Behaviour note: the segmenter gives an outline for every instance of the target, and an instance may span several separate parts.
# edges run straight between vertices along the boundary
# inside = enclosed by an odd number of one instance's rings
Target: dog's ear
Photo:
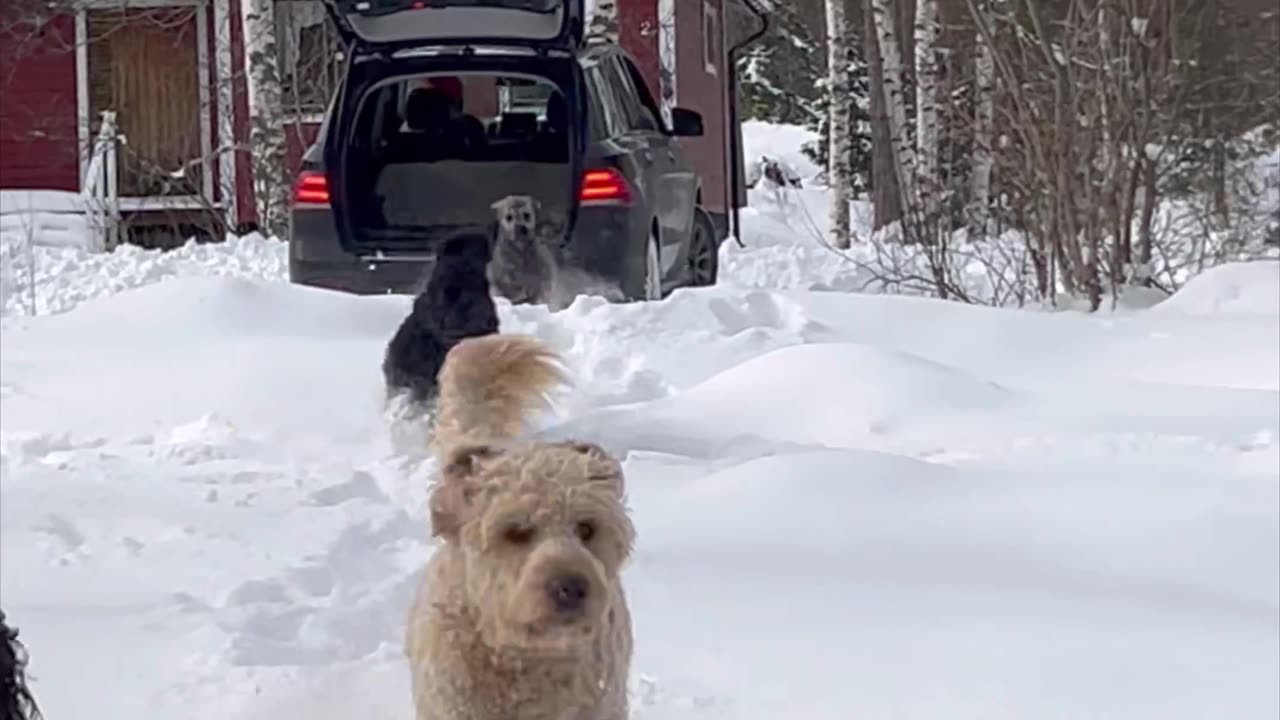
[[[592,442],[580,441],[568,441],[564,445],[585,457],[587,462],[587,471],[591,480],[610,483],[614,488],[618,496],[622,497],[625,493],[625,478],[621,465],[613,455],[601,446]]]
[[[473,513],[477,490],[476,475],[483,460],[497,456],[501,452],[498,448],[487,445],[467,445],[451,451],[445,459],[438,483],[432,493],[429,504],[432,535],[436,537],[455,538],[463,525],[468,521]]]
[[[500,211],[505,205],[509,199],[504,197],[493,202],[490,206],[492,210],[496,211]]]

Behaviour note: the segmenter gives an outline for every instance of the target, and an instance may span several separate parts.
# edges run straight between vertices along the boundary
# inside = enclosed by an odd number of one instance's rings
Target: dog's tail
[[[439,374],[439,392],[433,445],[437,455],[442,456],[451,450],[467,444],[502,443],[512,440],[526,430],[526,423],[534,412],[547,406],[552,392],[568,383],[568,378],[560,359],[552,349],[537,339],[529,336],[494,334],[463,339],[448,352]]]

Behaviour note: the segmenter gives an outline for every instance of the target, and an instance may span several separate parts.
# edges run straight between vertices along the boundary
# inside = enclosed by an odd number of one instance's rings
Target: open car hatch
[[[475,46],[479,45],[520,46],[533,48],[570,50],[579,46],[583,40],[584,0],[326,0],[331,16],[348,46],[358,43],[365,50],[393,50],[431,45]]]
[[[573,54],[553,50],[537,57],[485,52],[482,45],[473,53],[419,54],[387,58],[376,52],[362,60],[349,57],[346,79],[337,97],[333,124],[326,135],[324,155],[334,217],[344,249],[359,256],[393,260],[430,254],[446,239],[462,231],[485,232],[495,219],[494,203],[508,196],[530,195],[540,204],[540,217],[566,232],[575,219],[586,133],[581,69]]]

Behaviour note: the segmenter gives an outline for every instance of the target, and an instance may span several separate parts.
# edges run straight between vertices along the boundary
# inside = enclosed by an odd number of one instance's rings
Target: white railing
[[[117,158],[118,148],[125,138],[117,133],[116,112],[107,110],[101,113],[101,125],[91,150],[81,187],[81,193],[90,227],[95,234],[96,250],[103,251],[114,249],[119,243],[121,219],[118,185]]]

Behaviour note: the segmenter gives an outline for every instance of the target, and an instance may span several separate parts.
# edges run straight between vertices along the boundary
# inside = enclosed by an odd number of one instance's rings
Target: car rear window
[[[566,223],[573,188],[570,158],[569,106],[560,89],[546,79],[533,76],[461,73],[406,76],[382,82],[366,93],[356,112],[347,168],[363,175],[350,181],[348,199],[358,225],[370,232],[440,237],[453,232],[485,228],[495,219],[493,204],[514,194],[534,197],[541,209],[541,221],[550,229]]]

